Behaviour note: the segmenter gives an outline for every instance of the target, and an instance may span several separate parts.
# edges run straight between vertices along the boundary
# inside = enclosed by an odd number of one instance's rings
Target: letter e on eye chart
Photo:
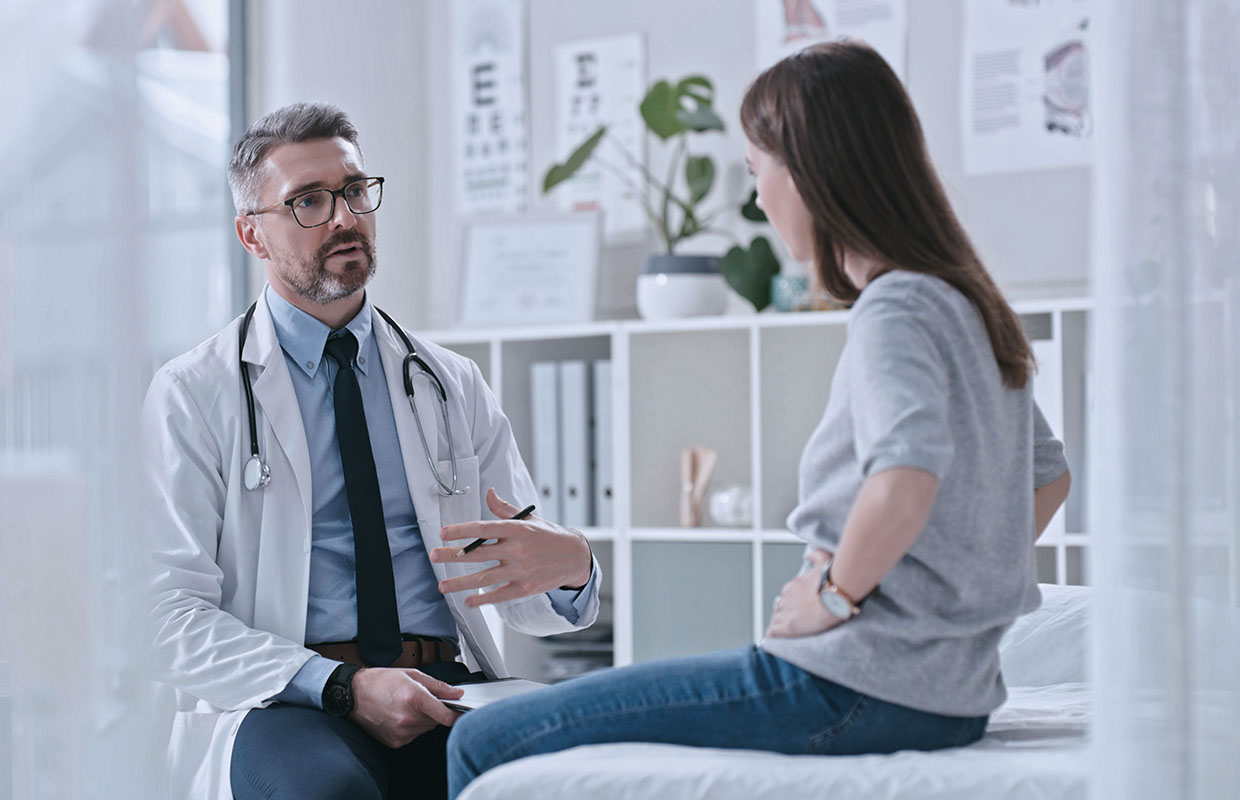
[[[455,135],[454,180],[457,186],[458,211],[463,215],[523,212],[527,198],[527,132],[524,71],[525,55],[525,0],[453,0],[452,9],[452,58]]]

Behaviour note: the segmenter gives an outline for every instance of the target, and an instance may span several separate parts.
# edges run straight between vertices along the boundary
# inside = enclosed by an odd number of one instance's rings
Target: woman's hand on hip
[[[819,589],[823,568],[831,558],[831,554],[825,550],[817,549],[810,552],[808,558],[812,566],[785,585],[775,603],[771,620],[766,633],[767,638],[784,638],[808,636],[821,633],[834,627],[843,621],[826,610],[819,597]]]

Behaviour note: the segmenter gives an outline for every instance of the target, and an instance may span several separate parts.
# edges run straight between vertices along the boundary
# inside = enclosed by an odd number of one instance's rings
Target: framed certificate
[[[463,251],[463,270],[459,327],[477,327],[588,322],[593,318],[596,279],[600,244],[600,218],[595,212],[549,217],[511,217],[476,220],[468,226]]]

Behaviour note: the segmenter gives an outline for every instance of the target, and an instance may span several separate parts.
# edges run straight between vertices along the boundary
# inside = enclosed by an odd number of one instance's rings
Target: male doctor
[[[265,115],[237,142],[228,170],[242,246],[264,262],[268,282],[251,313],[161,369],[151,384],[142,413],[147,462],[156,494],[151,512],[154,559],[154,664],[160,681],[176,693],[170,755],[175,798],[336,798],[435,797],[446,794],[442,746],[456,715],[440,701],[461,696],[449,682],[507,676],[479,606],[492,603],[507,624],[528,634],[545,635],[589,626],[598,614],[598,567],[582,534],[537,518],[510,520],[536,494],[506,419],[472,361],[412,338],[421,362],[409,358],[403,335],[374,308],[364,289],[375,271],[375,212],[382,200],[383,179],[366,172],[355,127],[339,108],[299,103]],[[489,542],[464,553],[475,537]],[[406,396],[406,366],[415,394]]]

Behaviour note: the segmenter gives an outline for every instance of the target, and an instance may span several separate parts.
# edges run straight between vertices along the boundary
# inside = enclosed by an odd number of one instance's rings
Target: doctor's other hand
[[[785,638],[807,636],[821,633],[839,624],[842,620],[827,611],[820,601],[819,592],[823,568],[832,555],[821,548],[810,552],[808,556],[811,566],[784,586],[776,601],[766,636],[770,638]]]
[[[534,516],[519,520],[510,519],[520,511],[517,507],[499,498],[493,488],[487,492],[487,506],[500,519],[451,525],[441,529],[441,538],[446,545],[430,551],[430,561],[445,563],[472,563],[499,561],[498,565],[470,574],[440,581],[439,588],[443,594],[492,586],[500,587],[491,591],[466,598],[466,605],[473,606],[495,603],[543,593],[557,588],[580,589],[588,583],[592,570],[591,549],[582,533]],[[489,542],[468,553],[462,552],[465,545],[481,537]]]
[[[398,748],[440,725],[451,727],[459,714],[443,704],[440,699],[458,699],[463,695],[463,691],[414,669],[392,668],[364,668],[355,673],[352,682],[354,707],[348,716],[372,737],[389,748]]]

